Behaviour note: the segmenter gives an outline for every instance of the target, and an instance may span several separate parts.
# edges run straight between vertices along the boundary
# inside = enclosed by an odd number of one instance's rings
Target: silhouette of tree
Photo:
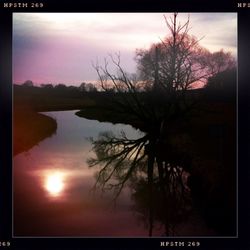
[[[150,106],[147,105],[145,100],[142,100],[143,98],[140,91],[140,83],[134,75],[129,74],[122,68],[120,58],[120,54],[116,54],[115,57],[110,54],[110,59],[115,70],[117,74],[111,73],[109,69],[109,61],[105,58],[104,66],[98,65],[100,64],[93,65],[99,77],[101,89],[108,93],[113,92],[117,94],[113,96],[112,103],[115,105],[112,105],[112,109],[114,109],[119,113],[121,112],[125,115],[132,116],[132,119],[140,121],[145,124],[150,121],[150,117],[154,117]]]
[[[177,12],[172,16],[169,21],[165,15],[166,24],[171,35],[162,40],[160,43],[154,44],[148,49],[138,49],[136,52],[136,58],[138,70],[140,78],[148,88],[158,88],[169,91],[184,90],[190,89],[196,83],[206,83],[208,78],[220,72],[235,66],[235,60],[230,53],[226,53],[222,50],[218,52],[212,53],[198,44],[200,40],[202,40],[188,34],[189,30],[189,18],[184,25],[177,24]]]
[[[55,85],[55,89],[62,90],[64,90],[68,87],[64,84],[62,83],[58,83],[60,84]]]
[[[167,126],[171,123],[178,124],[176,123],[189,118],[192,111],[197,104],[193,95],[191,99],[187,91],[195,84],[202,83],[206,83],[207,79],[224,70],[231,68],[235,65],[235,61],[230,53],[226,53],[222,50],[218,52],[212,53],[199,45],[199,41],[196,37],[189,35],[189,19],[182,25],[177,21],[178,14],[174,13],[169,19],[165,16],[165,21],[170,34],[161,43],[155,44],[148,50],[137,50],[137,59],[139,75],[131,74],[127,73],[121,65],[120,53],[115,56],[110,55],[109,60],[105,59],[103,66],[97,63],[94,67],[99,77],[101,88],[105,91],[112,91],[116,93],[112,101],[114,105],[113,111],[126,114],[132,119],[144,124],[143,130],[152,129],[153,127],[158,130],[158,134]],[[114,73],[110,70],[110,61],[113,69]]]
[[[96,92],[97,90],[97,89],[94,84],[90,83],[86,83],[85,88],[86,91],[91,92]]]
[[[22,85],[25,87],[33,87],[34,85],[34,83],[30,80],[26,80]]]
[[[82,82],[79,87],[79,89],[81,92],[85,92],[86,90],[86,83],[84,82]]]
[[[208,66],[205,59],[208,53],[208,51],[199,45],[199,40],[195,37],[188,34],[189,30],[189,17],[184,25],[178,24],[177,19],[178,14],[174,13],[173,17],[168,18],[164,16],[167,27],[170,32],[170,36],[167,37],[159,43],[153,44],[149,50],[137,50],[136,57],[140,74],[142,80],[147,82],[147,84],[169,92],[180,90],[184,91],[190,88],[192,84],[198,81],[203,81],[208,75]]]
[[[226,71],[232,70],[232,69],[236,68],[236,61],[234,57],[232,56],[230,52],[224,52],[223,49],[219,51],[212,53],[209,56],[208,54],[209,60],[209,64],[211,72],[211,76],[209,77],[212,77],[221,72]]]
[[[54,88],[55,87],[51,84],[41,84],[41,87],[45,89],[50,89],[50,90]]]
[[[236,93],[236,68],[232,67],[234,68],[227,68],[226,70],[222,71],[221,71],[208,79],[208,81],[205,87],[210,90],[221,91],[228,93],[229,92]]]

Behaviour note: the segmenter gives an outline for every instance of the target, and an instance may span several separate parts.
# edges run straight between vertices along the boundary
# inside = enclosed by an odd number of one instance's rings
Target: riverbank
[[[137,129],[140,128],[140,130],[143,126],[143,124],[137,120],[137,119],[132,116],[128,116],[127,114],[115,112],[104,105],[102,107],[100,106],[86,107],[75,113],[78,117],[85,118],[91,120],[97,120],[100,122],[109,122],[113,124],[118,124],[118,123],[131,125],[133,127]]]
[[[13,122],[13,152],[14,156],[22,152],[27,151],[44,139],[48,137],[53,135],[56,131],[57,125],[56,121],[52,118],[39,113],[33,111],[27,107],[14,107]]]

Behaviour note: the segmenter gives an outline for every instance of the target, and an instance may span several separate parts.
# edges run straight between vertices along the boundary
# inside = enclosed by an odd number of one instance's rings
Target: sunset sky
[[[107,55],[120,52],[122,64],[125,70],[131,73],[135,72],[136,66],[134,59],[136,49],[141,48],[148,49],[151,44],[159,41],[169,34],[164,19],[163,15],[170,17],[172,13],[13,13],[13,83],[22,83],[27,80],[31,80],[38,85],[42,83],[52,83],[54,84],[63,83],[67,85],[78,85],[82,82],[94,81],[98,78],[96,73],[92,66],[92,62],[99,60],[100,64]],[[212,52],[222,49],[229,51],[235,56],[237,52],[237,13],[179,13],[179,21],[183,24],[187,19],[190,14],[190,25],[191,29],[188,34],[194,35],[198,38],[204,37],[199,43]]]

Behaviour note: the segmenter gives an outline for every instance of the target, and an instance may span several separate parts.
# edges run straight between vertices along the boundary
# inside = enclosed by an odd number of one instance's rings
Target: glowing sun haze
[[[152,43],[158,42],[166,36],[168,32],[163,15],[170,17],[173,13],[13,13],[13,83],[22,83],[27,80],[32,80],[35,84],[48,83],[56,84],[61,83],[68,85],[78,85],[82,82],[93,81],[98,79],[97,75],[91,64],[98,59],[100,63],[109,54],[120,52],[122,64],[126,71],[133,73],[135,72],[136,64],[134,60],[136,48],[141,48],[148,49]],[[191,30],[188,32],[198,38],[204,37],[199,43],[208,49],[212,52],[222,49],[229,51],[236,56],[237,47],[237,13],[179,13],[179,21],[183,24],[187,19],[190,14],[190,24]]]
[[[58,172],[56,172],[47,176],[45,186],[46,190],[48,191],[51,196],[57,196],[63,191],[64,187],[63,177],[62,173]]]

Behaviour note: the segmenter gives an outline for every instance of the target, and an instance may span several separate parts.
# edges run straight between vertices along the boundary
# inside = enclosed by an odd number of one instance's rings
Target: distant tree
[[[26,80],[22,85],[26,87],[33,87],[34,85],[34,83],[30,80]]]
[[[72,91],[75,91],[79,89],[75,86],[73,85],[69,85],[71,86],[68,86],[68,89]]]
[[[45,89],[52,89],[55,87],[51,84],[41,84],[41,87]]]
[[[55,88],[56,89],[60,90],[64,90],[68,88],[67,87],[65,84],[60,83],[56,85]]]
[[[85,86],[86,91],[91,92],[96,92],[97,90],[97,89],[94,84],[90,83],[87,83]]]
[[[81,92],[85,92],[86,90],[86,83],[84,82],[82,82],[79,87],[79,89]]]
[[[213,76],[221,72],[233,69],[235,69],[236,65],[236,61],[234,57],[232,56],[230,52],[224,52],[223,49],[217,52],[211,53],[208,56],[209,64],[211,72],[211,76]]]

